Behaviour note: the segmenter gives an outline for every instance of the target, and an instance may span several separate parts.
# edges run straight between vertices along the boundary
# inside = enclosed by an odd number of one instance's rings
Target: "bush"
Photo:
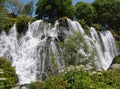
[[[66,65],[80,65],[78,64],[88,65],[88,63],[93,65],[94,64],[93,62],[95,54],[95,50],[91,50],[88,45],[84,37],[84,35],[79,32],[75,32],[74,34],[68,36],[65,40],[64,44],[63,57],[65,61]],[[86,54],[88,55],[90,56],[86,56]]]
[[[83,19],[79,20],[78,21],[81,25],[83,28],[87,30],[88,28],[87,22]]]
[[[115,42],[117,43],[117,49],[120,50],[120,41]]]
[[[99,24],[95,24],[91,25],[98,31],[101,31],[102,30],[102,26]]]
[[[42,83],[41,83],[38,81],[34,82],[33,82],[27,86],[27,89],[42,89]]]
[[[28,85],[27,89],[66,89],[66,81],[65,81],[61,78],[63,77],[57,76],[55,77],[51,78],[53,77],[48,78],[43,82],[37,82],[39,81],[35,82],[34,82]]]
[[[28,28],[28,23],[33,21],[33,19],[31,17],[24,15],[17,17],[17,29],[18,33],[20,33],[25,32]]]
[[[5,60],[7,59],[4,58],[0,58],[0,71],[1,69],[0,78],[0,89],[9,89],[14,85],[16,81],[15,72],[15,68],[11,66],[11,63]]]
[[[10,29],[15,23],[17,20],[18,19],[14,18],[7,17],[6,20],[5,27],[4,28],[6,33],[8,33]]]
[[[33,84],[32,82],[29,86],[32,85],[33,85],[34,86],[32,86],[27,89],[34,89],[32,88],[37,89],[120,89],[120,70],[118,69],[114,70],[102,71],[90,70],[89,68],[85,68],[84,66],[71,66],[67,68],[63,72],[59,74],[55,77],[48,78],[44,81],[40,83],[40,82],[38,83],[39,87],[37,88],[35,88],[36,84],[34,82],[34,85]]]
[[[7,17],[4,29],[6,32],[7,33],[8,33],[10,29],[15,23],[16,21],[17,27],[18,34],[19,33],[25,32],[28,28],[28,23],[33,21],[34,20],[36,19],[34,18],[32,18],[28,16],[24,15],[20,16],[19,16],[15,18],[9,17]]]
[[[119,57],[115,60],[115,64],[116,63],[120,64],[120,57]]]

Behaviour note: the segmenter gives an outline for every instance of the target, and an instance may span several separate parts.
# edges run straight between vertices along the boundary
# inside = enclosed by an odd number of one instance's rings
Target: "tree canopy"
[[[38,0],[36,11],[37,18],[40,19],[48,19],[48,21],[52,22],[61,17],[67,16],[67,17],[72,19],[74,14],[74,12],[73,14],[74,10],[72,5],[72,1],[70,0]]]
[[[4,13],[6,12],[5,5],[5,1],[7,0],[0,0],[0,30],[4,27],[4,23],[6,18],[6,14]]]
[[[18,0],[7,0],[7,3],[6,1],[8,11],[9,11],[14,14],[17,15],[21,13],[23,5],[23,3],[22,3]]]
[[[22,12],[22,14],[29,15],[27,16],[32,16],[33,11],[34,7],[33,4],[34,4],[33,0],[31,0],[31,1],[24,5]]]
[[[95,8],[97,13],[97,17],[98,16],[96,20],[96,22],[102,24],[102,25],[106,25],[111,28],[114,29],[118,29],[119,28],[120,30],[120,25],[119,27],[120,21],[120,0],[95,0],[92,4]]]
[[[80,20],[80,19],[84,19],[85,20],[87,24],[91,24],[92,23],[94,18],[96,18],[96,13],[95,9],[91,4],[84,2],[78,2],[75,6],[75,14],[76,18]]]

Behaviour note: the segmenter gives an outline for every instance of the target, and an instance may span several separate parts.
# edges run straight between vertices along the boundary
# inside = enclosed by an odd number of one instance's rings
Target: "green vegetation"
[[[61,0],[51,0],[53,1],[47,0],[38,0],[37,7],[36,11],[37,19],[44,19],[50,21],[48,22],[53,22],[59,18],[62,17],[67,16],[67,17],[72,19],[74,14],[74,10],[72,4],[72,0],[65,0],[67,1]]]
[[[91,51],[88,46],[86,42],[85,43],[85,39],[83,35],[83,34],[80,33],[80,32],[75,32],[73,35],[69,35],[66,39],[64,43],[64,51],[63,56],[65,57],[63,57],[67,66],[67,64],[70,65],[75,65],[82,64],[86,66],[89,62],[90,63],[94,64],[92,63],[95,55],[95,50],[93,50]],[[90,55],[86,57],[87,56],[83,55],[85,54],[78,51],[82,51],[80,50],[84,51],[84,52],[89,54],[90,53],[92,54]]]
[[[4,28],[6,33],[8,33],[10,29],[15,23],[17,20],[18,19],[14,18],[7,17],[6,19],[6,23]]]
[[[120,50],[120,41],[115,42],[117,43],[117,48],[119,52]],[[120,56],[116,58],[115,63],[116,63],[120,64]]]
[[[0,32],[2,28],[3,29],[5,20],[6,18],[6,16],[5,11],[6,13],[5,5],[4,5],[6,0],[0,0]]]
[[[116,63],[120,64],[120,57],[117,57],[115,61],[115,63]]]
[[[9,89],[14,85],[16,81],[15,72],[15,68],[13,67],[11,67],[11,63],[9,62],[4,58],[0,58],[0,89]]]
[[[114,34],[114,36],[117,36],[118,40],[120,40],[119,35],[120,37],[120,0],[94,0],[94,2],[93,3],[79,2],[74,6],[72,4],[72,0],[38,0],[38,2],[36,5],[36,15],[38,15],[34,18],[41,19],[54,23],[58,18],[61,26],[63,26],[67,27],[68,25],[66,16],[67,17],[71,19],[75,18],[83,27],[88,34],[90,33],[88,31],[89,27],[87,26],[92,26],[99,31],[107,29],[111,30]],[[75,67],[71,66],[73,67],[69,67],[62,73],[61,73],[54,77],[50,77],[48,78],[44,81],[40,83],[39,81],[32,83],[28,86],[28,89],[120,89],[120,70],[111,70],[99,72],[95,70],[94,71],[86,70],[86,68],[82,67]],[[0,31],[4,29],[7,33],[9,30],[13,25],[16,21],[17,26],[17,30],[20,34],[21,33],[26,31],[28,27],[28,22],[32,22],[33,20],[32,13],[33,15],[33,0],[32,0],[26,4],[25,5],[18,0],[0,0]],[[82,64],[85,66],[89,63],[91,62],[91,65],[95,65],[93,63],[93,58],[95,54],[95,50],[90,50],[84,39],[82,34],[78,32],[77,31],[74,35],[70,35],[63,43],[63,38],[61,36],[61,42],[59,45],[63,48],[63,52],[62,54],[66,64],[66,66],[71,65],[78,66],[76,65]],[[15,74],[15,70],[8,61],[7,62],[5,58],[0,58],[0,89],[9,89],[13,86],[16,81]],[[52,64],[54,70],[57,71],[57,66],[54,60],[55,60],[53,53],[51,52],[50,57],[51,55]],[[91,53],[92,54],[87,57],[79,53],[80,48],[78,47],[84,48],[81,50],[83,50],[87,53]],[[120,50],[120,41],[117,41],[117,49]],[[116,63],[120,63],[120,57],[118,57],[116,61]],[[64,18],[64,22],[67,24],[62,23]],[[82,59],[86,59],[84,60],[82,62]]]
[[[28,89],[120,89],[120,70],[117,69],[115,70],[101,71],[91,70],[81,65],[82,66],[75,66],[77,67],[71,66],[64,70],[65,71],[61,73],[54,77],[47,78],[46,80],[42,82],[37,82],[39,81],[30,84],[29,86],[28,84]]]
[[[21,33],[26,31],[28,27],[28,23],[33,21],[33,18],[30,17],[25,15],[21,15],[23,16],[19,16],[15,18],[7,17],[6,19],[6,23],[4,28],[7,33],[8,33],[11,27],[16,23],[17,25],[17,29],[18,33]]]
[[[88,3],[81,1],[75,4],[77,5],[73,6],[72,4],[72,0],[60,1],[62,0],[55,0],[51,1],[47,0],[38,0],[37,4],[36,5],[36,15],[38,15],[34,18],[41,19],[46,20],[46,21],[54,23],[54,21],[62,17],[66,17],[65,16],[71,19],[75,18],[78,21],[82,24],[83,28],[88,29],[88,26],[92,26],[96,28],[98,30],[103,30],[107,29],[112,30],[112,32],[116,34],[116,35],[119,40],[120,30],[120,25],[119,27],[120,21],[120,7],[119,9],[120,1],[118,0],[94,0],[94,2],[92,3]],[[9,24],[5,21],[7,20],[8,22],[8,17],[12,17],[16,18],[18,16],[24,19],[24,18],[23,14],[28,16],[32,16],[33,10],[33,4],[34,4],[33,0],[30,1],[26,4],[21,3],[19,0],[1,0],[0,3],[1,4],[0,11],[0,28],[3,29],[3,26],[5,30],[8,31],[7,29],[11,26],[6,24]],[[13,19],[11,23],[14,22]],[[28,20],[27,18],[27,20],[26,23]],[[6,27],[7,26],[9,27]]]
[[[25,5],[24,6],[22,12],[22,14],[29,15],[27,16],[32,16],[33,10],[34,9],[33,4],[34,4],[33,0],[32,0]]]
[[[98,31],[101,31],[103,29],[101,25],[99,24],[95,24],[91,25]]]
[[[97,16],[96,13],[95,8],[91,5],[88,3],[82,2],[78,2],[75,6],[75,14],[76,18],[80,20],[80,19],[84,19],[89,26],[93,23],[93,21],[96,17]]]
[[[117,43],[117,49],[120,50],[120,41],[115,42]]]
[[[6,1],[7,9],[11,11],[11,13],[15,15],[19,15],[21,12],[23,6],[23,2],[22,4],[19,0],[8,0]]]
[[[120,11],[119,13],[120,9],[119,7],[120,5],[120,0],[95,0],[92,4],[96,10],[97,14],[97,19],[95,19],[96,22],[102,24],[104,26],[108,26],[108,28],[113,28],[111,29],[118,30],[118,28],[120,32],[120,25],[119,27],[120,21]]]
[[[18,33],[21,33],[26,31],[28,27],[28,23],[33,21],[33,19],[31,17],[24,15],[17,17],[17,29]]]

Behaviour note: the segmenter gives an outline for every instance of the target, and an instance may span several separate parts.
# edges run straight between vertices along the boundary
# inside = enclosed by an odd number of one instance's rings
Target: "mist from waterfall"
[[[64,25],[62,27],[58,20],[53,27],[51,24],[47,24],[42,21],[43,20],[38,20],[28,24],[28,29],[26,33],[18,38],[17,30],[16,29],[16,25],[13,26],[10,30],[9,34],[7,34],[3,31],[0,35],[0,57],[6,56],[7,60],[11,61],[12,62],[12,66],[15,66],[16,70],[16,74],[18,75],[19,83],[20,84],[26,84],[38,80],[42,81],[43,80],[50,75],[53,75],[61,71],[65,66],[65,62],[63,56],[62,58],[62,53],[63,49],[59,46],[58,46],[56,42],[60,42],[61,40],[65,40],[68,35],[73,34],[77,31],[83,34],[85,42],[89,45],[90,49],[91,50],[96,49],[97,55],[96,53],[95,60],[96,61],[94,61],[98,68],[103,68],[101,69],[107,70],[110,66],[113,60],[113,59],[117,54],[116,46],[115,41],[110,31],[103,31],[98,34],[95,29],[91,27],[90,30],[90,32],[91,36],[87,36],[84,30],[79,23],[75,21],[71,21],[70,19],[67,19],[67,25],[63,21]],[[91,53],[85,53],[83,49],[81,47],[78,52],[79,52],[85,55],[86,56],[87,56]]]

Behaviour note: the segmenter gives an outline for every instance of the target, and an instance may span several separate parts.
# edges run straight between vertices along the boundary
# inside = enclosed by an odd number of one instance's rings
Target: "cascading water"
[[[98,34],[93,27],[92,29],[91,27],[90,31],[93,42],[95,47],[97,51],[98,59],[97,58],[96,63],[97,65],[105,70],[107,70],[110,66],[110,65],[112,62],[115,56],[117,56],[116,46],[115,41],[111,33],[109,32],[111,31],[104,31],[100,32],[100,37]]]
[[[49,24],[45,24],[42,20],[38,20],[28,25],[28,29],[25,35],[21,36],[22,37],[17,38],[16,26],[14,25],[10,30],[9,34],[7,36],[3,31],[0,35],[0,57],[6,56],[7,59],[12,62],[12,66],[15,66],[16,70],[16,74],[18,75],[19,83],[20,84],[25,84],[38,80],[42,81],[43,80],[50,75],[53,75],[61,71],[64,66],[65,68],[65,62],[63,56],[62,58],[62,53],[63,49],[56,43],[66,39],[67,35],[72,34],[74,34],[75,31],[80,32],[85,37],[83,37],[85,41],[89,46],[92,51],[95,48],[97,52],[97,54],[95,58],[95,62],[98,67],[107,70],[111,64],[111,63],[116,55],[117,54],[116,50],[115,43],[114,39],[112,35],[109,31],[104,31],[98,34],[95,30],[96,29],[92,28],[90,29],[91,37],[88,37],[85,33],[83,29],[79,23],[75,21],[71,21],[70,19],[67,19],[67,25],[65,25],[66,23],[62,25],[61,24],[59,21],[56,21],[55,26],[53,27]],[[81,47],[78,51],[78,53],[81,53],[86,56],[89,56],[90,52],[90,50],[88,54],[84,52],[84,51]],[[92,41],[92,45],[91,43]]]

